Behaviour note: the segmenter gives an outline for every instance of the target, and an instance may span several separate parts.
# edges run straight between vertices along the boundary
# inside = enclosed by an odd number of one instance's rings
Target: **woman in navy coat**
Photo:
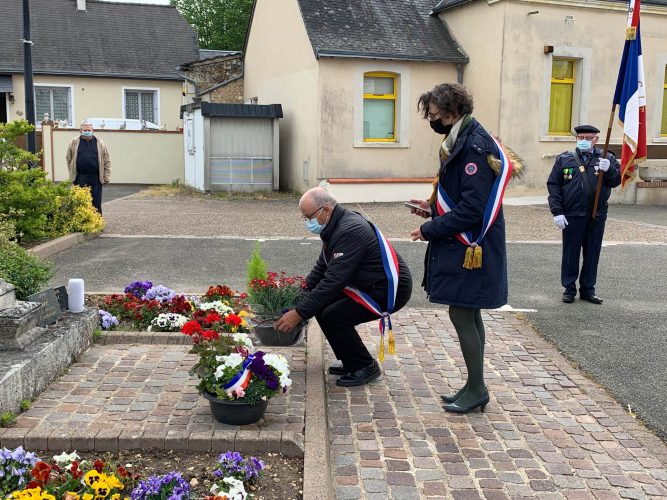
[[[468,380],[463,388],[454,394],[441,396],[445,403],[443,407],[446,411],[464,413],[481,406],[482,412],[489,400],[489,394],[483,379],[484,327],[480,310],[497,308],[507,303],[508,294],[505,227],[501,204],[497,209],[497,215],[480,243],[476,245],[484,224],[484,216],[489,199],[494,195],[494,184],[499,172],[499,147],[495,141],[471,115],[473,108],[472,98],[460,84],[442,84],[421,96],[417,105],[436,133],[445,135],[437,181],[431,200],[411,200],[423,208],[412,212],[430,220],[411,233],[413,240],[428,241],[425,263],[424,287],[430,302],[449,305],[449,316],[456,330],[468,372]],[[462,233],[470,238],[466,244]]]

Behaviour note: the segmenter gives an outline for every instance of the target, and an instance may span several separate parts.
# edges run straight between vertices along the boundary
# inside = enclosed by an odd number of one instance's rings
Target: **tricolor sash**
[[[254,358],[254,354],[249,354],[242,364],[240,371],[224,386],[224,391],[233,391],[239,388],[246,389],[249,383],[252,376],[252,372],[250,371],[249,367]]]
[[[488,231],[495,221],[501,208],[505,190],[512,174],[513,167],[512,163],[504,151],[500,142],[493,138],[496,144],[500,161],[500,170],[492,188],[484,213],[482,229],[477,239],[473,240],[472,232],[468,231],[464,231],[455,235],[458,240],[467,247],[463,268],[472,269],[481,268],[482,264],[482,252],[481,243]],[[436,206],[437,213],[441,216],[451,211],[455,208],[455,204],[447,194],[441,184],[438,183]]]
[[[385,331],[388,331],[388,352],[391,356],[395,354],[395,340],[390,316],[394,309],[397,295],[399,275],[398,261],[395,250],[379,229],[372,223],[370,223],[375,230],[380,246],[381,254],[383,265],[388,281],[388,294],[386,311],[384,310],[366,293],[354,287],[348,285],[344,288],[343,293],[356,302],[364,307],[369,311],[379,317],[379,331],[381,335],[378,358],[380,362],[384,362],[384,341]],[[323,247],[322,254],[324,261],[328,264]]]

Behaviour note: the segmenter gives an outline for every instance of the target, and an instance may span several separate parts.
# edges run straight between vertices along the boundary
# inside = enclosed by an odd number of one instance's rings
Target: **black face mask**
[[[433,121],[429,120],[429,123],[433,131],[439,134],[443,135],[447,135],[452,131],[453,124],[443,125],[441,119],[433,120]]]

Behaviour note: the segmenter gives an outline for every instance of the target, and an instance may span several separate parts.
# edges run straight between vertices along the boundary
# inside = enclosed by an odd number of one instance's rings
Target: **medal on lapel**
[[[585,171],[585,167],[582,165],[579,166],[579,171],[582,173],[586,172]]]

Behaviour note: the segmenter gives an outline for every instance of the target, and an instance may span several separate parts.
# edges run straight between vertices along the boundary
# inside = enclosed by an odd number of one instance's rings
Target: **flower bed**
[[[101,457],[82,458],[75,452],[69,454],[65,453],[41,460],[34,454],[18,448],[14,450],[0,449],[0,498],[60,500],[129,499],[134,500],[167,498],[172,500],[199,499],[234,500],[248,498],[301,498],[297,491],[301,489],[301,461],[292,459],[286,459],[270,454],[263,457],[244,457],[234,452],[219,454],[202,453],[195,456],[190,452],[150,452],[138,454],[107,454]],[[262,480],[267,475],[274,477],[278,476],[287,484],[278,484],[272,480]]]

